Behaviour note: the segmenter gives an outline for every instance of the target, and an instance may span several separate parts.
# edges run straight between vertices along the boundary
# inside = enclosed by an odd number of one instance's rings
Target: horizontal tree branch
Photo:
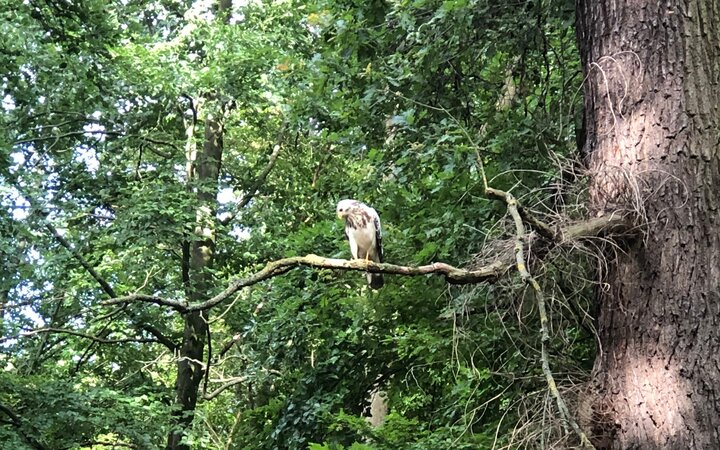
[[[134,302],[146,302],[171,307],[183,313],[210,309],[223,301],[241,289],[285,273],[292,269],[302,266],[320,268],[359,271],[410,276],[416,276],[432,274],[442,275],[450,284],[473,284],[496,279],[503,274],[508,265],[503,262],[497,262],[476,270],[470,270],[460,269],[445,263],[434,263],[427,265],[415,267],[373,262],[359,259],[353,260],[326,258],[311,254],[300,257],[292,257],[270,262],[261,270],[245,278],[234,281],[229,287],[219,294],[204,302],[190,305],[183,301],[173,300],[149,295],[137,294],[119,297],[101,303],[106,305]]]
[[[74,449],[80,447],[98,447],[96,446],[107,447],[112,449],[121,448],[135,449],[139,448],[136,444],[129,443],[117,441],[85,441],[83,442],[77,443],[70,447],[65,447],[59,450],[67,450]]]
[[[179,152],[180,148],[174,143],[162,139],[136,134],[128,134],[120,131],[106,130],[83,130],[81,131],[72,131],[54,135],[30,138],[14,141],[11,145],[16,146],[31,143],[35,143],[52,140],[57,142],[61,139],[80,136],[95,135],[125,138],[136,138],[151,144],[161,145],[170,147]],[[152,152],[164,158],[170,158],[172,155],[153,147],[149,147]],[[93,122],[103,125],[99,122],[86,120],[86,122]],[[70,123],[69,121],[59,125],[64,125]]]
[[[219,304],[241,289],[254,285],[302,266],[318,268],[359,271],[410,276],[417,276],[433,274],[444,276],[449,284],[475,284],[494,281],[515,265],[510,261],[497,261],[489,265],[473,270],[462,269],[441,262],[420,266],[405,266],[367,261],[361,259],[351,260],[327,258],[311,254],[310,255],[286,258],[270,262],[261,270],[244,278],[234,281],[222,292],[204,302],[190,304],[183,300],[176,300],[142,294],[135,294],[113,298],[102,302],[103,305],[111,305],[138,302],[151,303],[172,308],[182,313],[205,310],[209,309]],[[554,235],[557,243],[566,242],[574,239],[598,236],[609,230],[615,232],[629,230],[631,225],[625,216],[618,214],[611,214],[568,226]],[[492,197],[504,200],[505,193],[497,191]]]
[[[563,241],[584,238],[590,238],[605,234],[617,233],[624,234],[634,230],[627,214],[621,213],[613,213],[594,218],[581,222],[570,225],[559,232],[560,240]]]

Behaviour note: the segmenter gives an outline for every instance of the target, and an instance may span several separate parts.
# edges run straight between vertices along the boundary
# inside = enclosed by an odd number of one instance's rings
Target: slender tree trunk
[[[195,238],[190,245],[184,247],[183,277],[187,284],[186,288],[190,302],[195,303],[206,300],[211,292],[211,276],[209,271],[214,261],[218,183],[223,154],[224,125],[223,120],[225,107],[221,106],[218,110],[219,119],[210,114],[205,121],[203,148],[198,155],[195,150],[194,133],[198,111],[194,110],[192,123],[188,128],[187,145],[186,152],[188,161],[187,172],[188,180],[197,192],[197,201]],[[185,431],[192,423],[200,385],[208,370],[203,361],[205,345],[210,349],[210,331],[208,321],[209,311],[184,314],[184,334],[177,365],[178,369],[176,384],[176,407],[173,428],[169,435],[166,450],[189,450],[190,447],[182,442]],[[227,25],[230,19],[232,4],[232,0],[217,0],[218,20]]]
[[[224,129],[220,121],[210,118],[205,122],[205,134],[202,150],[188,166],[188,179],[196,191],[197,202],[195,238],[190,245],[186,256],[189,260],[186,264],[189,299],[191,303],[199,302],[208,298],[211,284],[209,269],[213,263],[216,220],[215,216],[218,181],[222,158]],[[187,428],[192,422],[199,389],[205,374],[204,353],[208,331],[208,312],[193,312],[184,315],[184,333],[177,364],[176,395],[173,429],[168,438],[167,450],[185,450],[190,448],[181,442]]]
[[[683,2],[578,0],[578,37],[585,74],[586,148],[591,178],[591,205],[596,211],[632,208],[647,222],[645,237],[614,254],[610,270],[602,280],[598,326],[601,344],[594,368],[595,391],[592,423],[588,424],[598,448],[627,449],[720,449],[720,149],[720,89],[720,7],[717,0],[694,0]]]

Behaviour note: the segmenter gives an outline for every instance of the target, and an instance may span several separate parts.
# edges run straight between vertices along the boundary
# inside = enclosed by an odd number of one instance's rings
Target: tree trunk
[[[188,294],[191,304],[207,300],[211,284],[209,269],[213,262],[216,221],[215,217],[219,175],[223,149],[223,138],[224,130],[221,122],[209,117],[205,124],[205,133],[202,151],[188,165],[188,179],[196,191],[197,203],[195,237],[184,257],[189,260],[183,264],[187,272]],[[176,395],[173,427],[168,438],[167,450],[186,450],[190,447],[182,443],[185,431],[192,423],[200,385],[205,374],[206,368],[203,361],[206,338],[209,330],[207,312],[192,312],[184,315],[184,333],[177,364]]]
[[[593,423],[587,424],[598,448],[627,449],[720,449],[720,184],[719,117],[720,37],[718,0],[698,0],[683,2],[577,0],[578,37],[585,74],[586,148],[591,179],[591,207],[596,211],[633,208],[646,222],[644,239],[626,244],[625,252],[616,252],[599,291],[600,313],[597,324],[601,343],[594,369]]]

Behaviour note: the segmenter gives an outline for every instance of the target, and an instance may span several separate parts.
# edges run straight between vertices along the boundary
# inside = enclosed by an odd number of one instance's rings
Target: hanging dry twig
[[[537,302],[540,319],[541,345],[541,363],[548,387],[555,400],[563,420],[569,424],[579,439],[583,448],[594,449],[587,436],[570,413],[557,387],[549,362],[549,357],[546,344],[550,339],[548,328],[548,319],[543,292],[537,280],[531,275],[526,266],[524,252],[526,235],[523,220],[519,211],[517,202],[513,195],[506,192],[487,187],[486,192],[489,197],[504,201],[515,225],[515,249],[516,267],[522,280],[533,289]]]

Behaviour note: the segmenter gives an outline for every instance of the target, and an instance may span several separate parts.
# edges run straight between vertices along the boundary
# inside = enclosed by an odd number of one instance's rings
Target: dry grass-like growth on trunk
[[[524,189],[519,179],[513,189],[526,194],[517,196],[524,211],[562,235],[553,240],[547,238],[542,227],[526,233],[524,241],[525,262],[545,299],[547,340],[538,332],[537,325],[543,315],[533,298],[538,292],[532,294],[516,276],[505,277],[491,286],[470,286],[462,288],[451,301],[456,344],[463,340],[462,330],[471,324],[481,301],[484,305],[485,321],[491,320],[502,327],[515,355],[523,355],[528,372],[540,366],[541,342],[545,342],[550,357],[542,359],[544,365],[550,359],[559,397],[564,400],[566,411],[559,414],[559,399],[550,394],[545,377],[538,375],[523,377],[515,373],[503,373],[504,362],[485,361],[497,365],[496,375],[511,379],[506,390],[519,383],[531,393],[506,410],[506,415],[517,415],[510,442],[502,445],[497,442],[495,448],[553,448],[592,447],[582,430],[591,430],[594,418],[586,400],[589,356],[582,360],[561,351],[577,343],[577,339],[587,339],[586,346],[602,353],[602,346],[594,326],[596,290],[603,288],[610,263],[623,248],[620,243],[630,235],[635,238],[647,223],[641,182],[624,173],[615,174],[633,189],[626,190],[626,197],[617,199],[623,205],[621,217],[630,217],[637,226],[632,229],[611,226],[601,235],[583,234],[581,228],[588,225],[588,217],[594,216],[588,208],[589,200],[587,175],[577,170],[580,164],[558,160],[563,166],[559,172],[569,173],[570,183],[553,183],[543,191]],[[493,226],[484,244],[468,263],[468,267],[481,267],[492,261],[511,259],[517,250],[512,221],[507,215]],[[482,408],[469,404],[465,408],[473,412],[472,417],[481,417],[490,404],[486,402]],[[563,234],[559,230],[575,230],[571,235]],[[526,226],[533,223],[523,217]]]

